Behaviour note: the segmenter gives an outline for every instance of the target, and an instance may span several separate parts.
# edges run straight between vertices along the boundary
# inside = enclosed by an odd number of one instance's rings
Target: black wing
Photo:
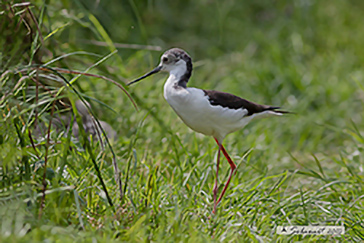
[[[254,114],[263,112],[269,110],[274,111],[278,113],[289,113],[289,112],[277,110],[280,107],[276,107],[270,106],[257,104],[228,93],[218,91],[210,90],[203,90],[206,96],[208,96],[209,101],[211,105],[215,106],[219,106],[226,107],[232,109],[246,109],[248,112],[247,116],[253,115]]]

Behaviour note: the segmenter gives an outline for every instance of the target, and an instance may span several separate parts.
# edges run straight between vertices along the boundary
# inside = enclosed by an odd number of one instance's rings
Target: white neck
[[[171,88],[179,82],[181,78],[187,71],[186,65],[184,61],[180,61],[172,68],[174,69],[169,70],[169,76],[166,82],[165,87],[165,88],[169,87]]]
[[[177,85],[178,85],[179,78],[181,77],[181,75],[179,76],[179,75],[174,73],[170,73],[169,77],[168,78],[165,83],[164,88],[164,92],[166,92],[168,90],[172,89]]]
[[[179,60],[181,61],[177,62],[175,66],[169,71],[170,77],[173,76],[174,76],[174,79],[179,80],[187,71],[186,64],[183,60]]]

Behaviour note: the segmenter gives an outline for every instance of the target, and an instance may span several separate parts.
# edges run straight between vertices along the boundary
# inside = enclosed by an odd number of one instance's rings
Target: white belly
[[[247,110],[243,109],[231,109],[218,106],[212,106],[209,102],[203,91],[195,88],[183,88],[165,87],[164,94],[165,98],[170,105],[187,126],[188,126],[195,131],[209,136],[213,136],[218,139],[221,140],[228,134],[237,130],[245,126],[251,119],[251,117],[245,117]]]

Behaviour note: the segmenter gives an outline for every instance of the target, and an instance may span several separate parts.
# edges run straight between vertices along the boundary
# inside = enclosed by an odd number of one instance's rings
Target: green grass
[[[124,241],[141,242],[197,242],[216,241],[239,242],[313,242],[317,241],[340,242],[364,241],[363,136],[364,62],[363,1],[260,1],[253,3],[237,1],[131,1],[57,1],[47,0],[19,6],[16,1],[1,3],[0,18],[0,83],[0,241],[9,242],[53,241],[58,242]],[[214,182],[217,147],[213,139],[197,134],[186,127],[164,100],[162,91],[166,75],[159,74],[131,87],[125,87],[125,83],[148,71],[156,65],[163,50],[176,46],[188,50],[194,61],[194,71],[189,86],[229,92],[256,102],[279,106],[296,114],[253,122],[244,129],[228,136],[223,143],[238,167],[230,186],[215,215],[211,214],[213,205],[212,190]],[[82,121],[72,105],[77,99],[87,99],[96,118],[108,122],[118,133],[118,140],[102,144],[81,131],[80,139],[73,138],[67,129],[54,129],[55,117],[66,110]],[[339,237],[319,236],[282,236],[275,233],[276,227],[285,225],[345,225],[346,233]],[[221,190],[229,172],[229,164],[223,159],[219,180]],[[54,123],[42,136],[36,136],[35,125]],[[136,110],[126,93],[112,82],[119,82],[129,92],[138,106]],[[114,160],[120,171],[122,196],[115,178]],[[151,51],[128,44],[150,45],[162,51]],[[104,42],[105,46],[97,45],[95,41]]]

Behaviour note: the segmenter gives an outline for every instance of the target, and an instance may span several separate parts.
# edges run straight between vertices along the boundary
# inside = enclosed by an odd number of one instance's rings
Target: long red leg
[[[215,139],[218,144],[219,147],[217,159],[217,164],[216,175],[215,184],[213,189],[214,201],[214,206],[213,213],[217,212],[216,211],[217,202],[216,199],[217,201],[218,184],[218,175],[219,169],[220,157],[221,147],[222,147],[220,143]]]
[[[231,169],[231,171],[227,182],[226,183],[224,188],[217,202],[217,204],[220,202],[226,191],[229,185],[234,171],[235,171],[236,167],[235,163],[232,160],[226,151],[224,147],[224,146],[221,145],[221,148],[224,155],[228,161],[230,165]]]

